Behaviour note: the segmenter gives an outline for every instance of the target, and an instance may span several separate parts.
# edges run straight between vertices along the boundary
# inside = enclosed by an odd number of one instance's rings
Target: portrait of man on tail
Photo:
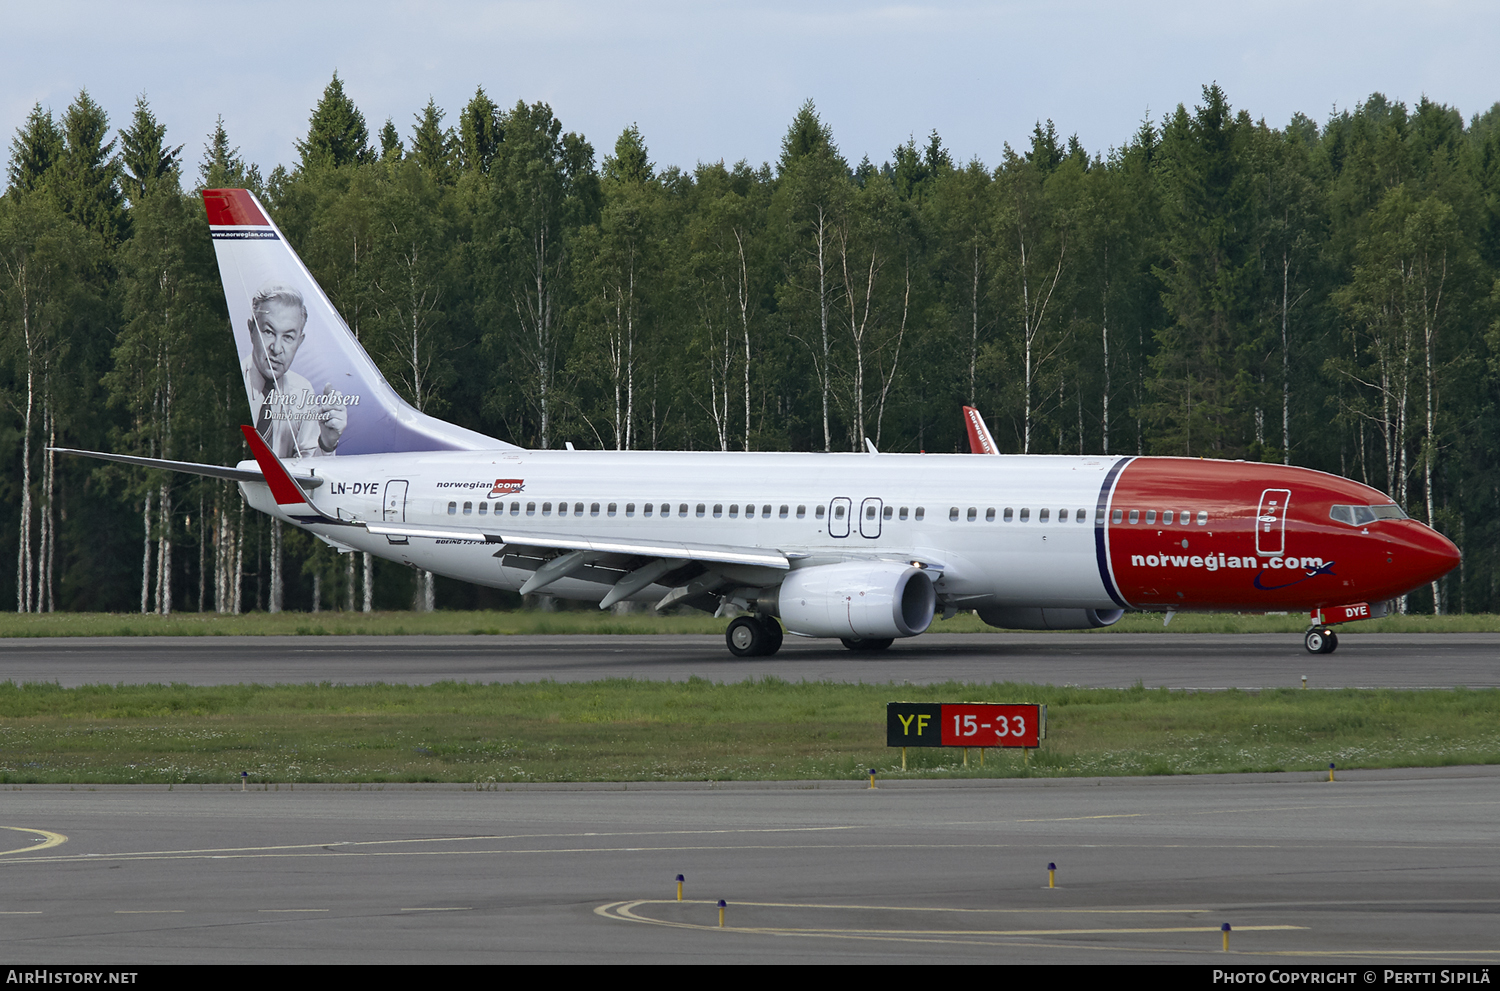
[[[292,287],[274,282],[261,288],[252,298],[249,325],[251,350],[242,367],[250,405],[255,417],[255,428],[278,458],[324,457],[334,455],[347,424],[348,414],[342,395],[328,382],[317,392],[306,378],[291,369],[305,335],[308,312],[301,293]]]

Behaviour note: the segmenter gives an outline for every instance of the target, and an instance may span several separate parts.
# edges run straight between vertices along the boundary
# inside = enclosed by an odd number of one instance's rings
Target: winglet
[[[242,424],[241,429],[261,470],[265,480],[279,506],[310,506],[303,492],[253,427]]]
[[[978,410],[973,407],[963,406],[971,453],[979,454],[998,455],[999,452]]]

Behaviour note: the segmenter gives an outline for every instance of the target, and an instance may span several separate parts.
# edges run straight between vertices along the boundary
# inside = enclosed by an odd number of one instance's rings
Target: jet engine
[[[998,606],[978,609],[978,615],[987,625],[1009,629],[1030,630],[1062,630],[1100,628],[1111,626],[1120,620],[1124,611],[1118,609],[1110,610]]]
[[[776,591],[775,610],[788,631],[805,636],[873,640],[915,636],[924,632],[933,620],[937,597],[931,580],[922,569],[902,563],[871,561],[815,566],[791,571]]]

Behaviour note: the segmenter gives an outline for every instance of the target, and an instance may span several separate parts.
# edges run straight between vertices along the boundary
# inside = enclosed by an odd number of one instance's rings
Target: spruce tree
[[[378,134],[381,147],[381,160],[387,162],[400,162],[404,157],[404,147],[398,132],[389,116]]]
[[[259,192],[262,184],[257,166],[247,165],[242,158],[238,147],[232,147],[221,115],[216,121],[215,128],[204,148],[204,155],[200,162],[199,173],[200,188],[248,188]]]
[[[121,132],[122,160],[126,190],[132,203],[139,202],[165,178],[174,176],[178,173],[182,144],[170,149],[164,143],[166,128],[157,122],[150,110],[145,97],[141,96],[137,100],[131,126],[128,130]]]
[[[422,113],[414,116],[417,122],[413,130],[413,157],[421,168],[438,184],[445,184],[451,179],[454,138],[452,131],[442,127],[444,113],[431,98]]]
[[[10,161],[7,166],[7,182],[9,189],[21,193],[32,192],[41,186],[62,155],[62,136],[50,112],[37,103],[12,141]]]
[[[503,117],[497,106],[488,98],[481,86],[462,112],[459,129],[460,165],[465,172],[488,173],[492,162],[498,154],[503,140]]]
[[[343,84],[335,71],[311,117],[307,139],[296,143],[301,157],[300,170],[305,171],[318,167],[338,167],[372,160],[375,154],[369,147],[369,136],[364,117],[344,91]]]
[[[62,154],[55,168],[55,177],[52,186],[65,213],[81,226],[102,238],[106,244],[113,245],[127,235],[122,193],[119,187],[120,163],[114,153],[115,141],[104,142],[110,126],[106,112],[83,90],[63,115],[61,128],[63,139]]]

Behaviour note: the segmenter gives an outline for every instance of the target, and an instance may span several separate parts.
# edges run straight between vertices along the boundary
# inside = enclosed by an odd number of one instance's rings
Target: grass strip
[[[32,614],[0,613],[0,637],[125,636],[383,635],[722,634],[728,621],[703,615],[616,614],[592,609],[550,612],[534,611],[337,612],[222,615],[212,613],[136,614],[68,613]],[[1301,633],[1309,624],[1305,614],[1178,613],[1167,626],[1160,613],[1128,614],[1114,626],[1088,633],[1107,636],[1112,633]],[[1500,632],[1500,614],[1441,615],[1399,615],[1342,626],[1350,632],[1405,633]],[[971,613],[961,614],[950,620],[933,622],[930,633],[997,633]]]
[[[90,686],[68,689],[46,684],[0,684],[0,783],[227,783],[247,770],[255,783],[471,782],[483,786],[536,781],[791,780],[857,778],[873,767],[884,777],[900,777],[900,750],[885,747],[885,704],[889,701],[1028,701],[1049,705],[1048,738],[1026,765],[1020,753],[989,750],[982,770],[975,751],[965,769],[960,750],[910,749],[906,777],[1036,777],[1320,770],[1335,761],[1341,769],[1500,763],[1500,690],[1298,690],[1199,692],[1073,688],[1024,684],[858,685],[766,679],[729,685],[694,679],[679,683],[624,680],[583,683],[264,686]]]

